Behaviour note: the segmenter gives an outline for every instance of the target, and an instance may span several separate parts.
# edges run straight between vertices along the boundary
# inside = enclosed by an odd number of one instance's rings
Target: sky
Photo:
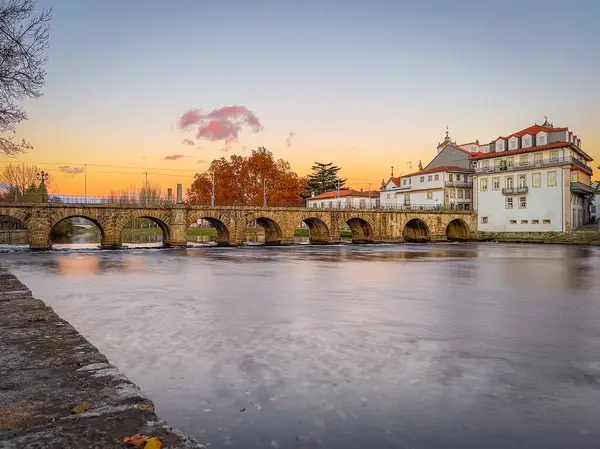
[[[165,189],[181,182],[186,190],[196,172],[205,171],[212,159],[247,153],[249,148],[265,146],[279,158],[287,159],[300,175],[308,174],[313,161],[336,163],[352,188],[377,189],[395,165],[395,174],[407,173],[432,159],[448,125],[452,139],[460,143],[478,139],[483,143],[543,121],[546,115],[555,126],[567,126],[582,138],[582,148],[596,159],[592,167],[600,166],[600,29],[596,22],[600,14],[600,2],[592,1],[399,1],[319,1],[233,0],[217,2],[194,0],[165,1],[149,0],[86,2],[79,0],[39,0],[39,7],[53,7],[46,86],[42,98],[25,102],[29,119],[18,126],[16,135],[28,139],[36,148],[12,161],[34,163],[52,174],[57,194],[84,194],[84,177],[80,168],[87,164],[87,195],[105,195],[115,189],[144,184],[146,178]]]

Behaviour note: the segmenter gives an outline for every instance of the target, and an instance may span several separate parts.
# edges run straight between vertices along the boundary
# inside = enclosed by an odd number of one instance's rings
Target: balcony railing
[[[528,186],[521,186],[519,187],[515,187],[503,188],[502,190],[502,194],[506,195],[527,194],[528,192]]]
[[[593,172],[592,168],[588,166],[583,162],[577,158],[568,156],[569,157],[549,158],[538,161],[515,162],[511,165],[506,164],[498,165],[491,164],[489,167],[477,167],[475,170],[476,173],[493,173],[505,171],[513,171],[525,169],[538,168],[568,164],[575,164],[584,169],[590,176]]]
[[[447,181],[445,184],[446,187],[468,188],[472,188],[473,186],[473,182],[471,181]]]

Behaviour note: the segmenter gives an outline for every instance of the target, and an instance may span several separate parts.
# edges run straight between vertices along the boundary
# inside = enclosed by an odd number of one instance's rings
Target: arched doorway
[[[446,228],[446,236],[448,240],[465,240],[469,238],[470,232],[468,227],[464,220],[460,219],[455,219],[450,222]]]
[[[424,221],[418,218],[414,218],[406,223],[403,233],[403,237],[405,241],[413,242],[417,242],[428,241],[431,239],[430,231],[428,227]]]
[[[170,241],[170,235],[169,226],[162,220],[158,218],[143,215],[138,217],[132,217],[121,230],[121,242],[125,245],[168,245]]]
[[[354,217],[347,220],[346,222],[350,229],[352,233],[352,243],[373,243],[373,238],[374,234],[371,226],[365,219]]]
[[[308,238],[308,241],[312,244],[328,244],[330,241],[330,232],[326,223],[322,220],[315,217],[309,217],[303,219],[300,225],[296,230],[295,237]]]

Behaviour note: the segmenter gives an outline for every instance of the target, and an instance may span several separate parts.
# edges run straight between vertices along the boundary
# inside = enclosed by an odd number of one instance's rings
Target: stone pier
[[[53,449],[86,448],[105,449],[121,447],[124,438],[138,433],[161,438],[165,449],[195,449],[205,447],[174,430],[156,416],[152,402],[129,380],[67,322],[41,301],[33,298],[31,292],[14,276],[0,266],[0,449]],[[79,413],[73,413],[73,408],[80,406]]]

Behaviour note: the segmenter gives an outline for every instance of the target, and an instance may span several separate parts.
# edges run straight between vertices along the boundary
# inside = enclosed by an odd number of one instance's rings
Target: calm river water
[[[557,245],[459,244],[292,247],[199,248],[166,250],[18,252],[0,254],[0,261],[83,334],[154,400],[160,417],[213,448],[461,448],[598,448],[600,437],[600,248]]]

